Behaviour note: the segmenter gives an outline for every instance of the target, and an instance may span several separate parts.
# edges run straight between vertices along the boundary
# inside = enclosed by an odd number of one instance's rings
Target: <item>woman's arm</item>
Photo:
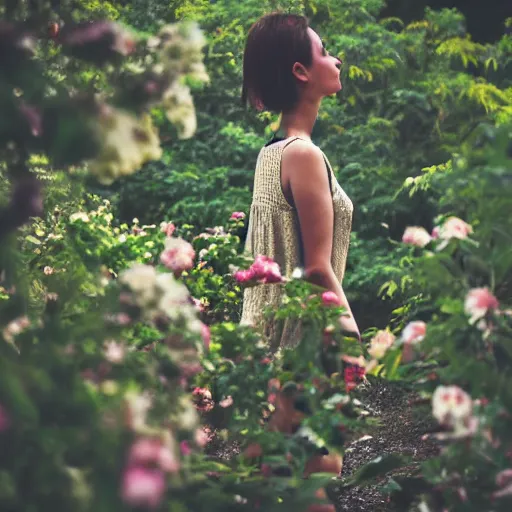
[[[306,141],[296,140],[286,148],[283,153],[281,171],[281,178],[283,190],[287,196],[291,197],[298,214],[302,242],[304,253],[304,268],[306,279],[315,284],[332,291],[338,296],[342,304],[350,315],[341,319],[344,329],[359,336],[359,331],[341,284],[336,277],[332,267],[331,259],[334,224],[334,216],[331,192],[323,155],[317,147]]]

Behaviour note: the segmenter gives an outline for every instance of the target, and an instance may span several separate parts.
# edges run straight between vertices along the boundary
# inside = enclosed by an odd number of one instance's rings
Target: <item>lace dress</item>
[[[292,137],[267,144],[260,151],[256,164],[253,195],[249,219],[248,232],[245,247],[246,252],[254,257],[259,254],[273,258],[280,266],[282,274],[289,277],[296,268],[304,268],[302,248],[297,210],[289,204],[282,191],[280,171],[283,149],[299,137]],[[244,293],[243,308],[241,323],[260,327],[273,350],[283,346],[293,346],[300,340],[300,323],[295,320],[288,320],[281,322],[263,320],[262,314],[264,309],[269,306],[277,310],[281,305],[282,285],[272,284],[247,288]],[[337,181],[329,161],[324,155],[330,179],[333,200],[334,222],[332,255],[331,259],[334,272],[341,283],[344,274],[349,245],[353,208],[352,202]]]

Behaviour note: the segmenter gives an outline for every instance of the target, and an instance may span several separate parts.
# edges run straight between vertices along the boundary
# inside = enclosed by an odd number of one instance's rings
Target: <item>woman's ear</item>
[[[305,83],[308,81],[309,77],[307,70],[304,65],[298,62],[295,62],[292,68],[292,72],[295,78],[301,82]]]

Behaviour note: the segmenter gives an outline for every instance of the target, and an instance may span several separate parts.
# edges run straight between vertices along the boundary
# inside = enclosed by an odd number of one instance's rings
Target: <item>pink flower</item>
[[[230,220],[241,220],[245,218],[246,214],[243,212],[233,212],[230,218]]]
[[[171,222],[161,222],[160,227],[160,231],[166,234],[167,237],[171,237],[176,229],[174,224]]]
[[[180,238],[167,238],[165,244],[165,248],[160,257],[160,261],[168,268],[176,274],[180,274],[185,270],[187,270],[193,267],[194,263],[195,252],[191,244]]]
[[[227,408],[233,405],[233,400],[232,396],[228,396],[219,402],[219,406],[223,408]]]
[[[341,306],[341,301],[337,294],[331,291],[326,291],[322,293],[322,303],[326,306]]]
[[[426,334],[426,323],[422,321],[414,321],[407,324],[402,333],[402,338],[405,344],[416,344],[423,340],[423,339]]]
[[[186,440],[180,442],[180,450],[183,456],[189,456],[192,452],[192,451],[189,444]]]
[[[404,345],[402,355],[402,361],[406,363],[410,362],[413,358],[413,346],[417,344],[422,341],[426,333],[426,324],[421,321],[415,321],[409,323],[405,328],[402,333],[402,338]]]
[[[239,283],[244,283],[249,282],[254,279],[254,274],[253,270],[250,268],[248,269],[235,272],[234,276],[236,281]]]
[[[131,506],[141,506],[151,508],[156,508],[162,500],[165,490],[165,481],[163,472],[160,470],[134,466],[126,469],[123,476],[121,492],[122,500]]]
[[[282,281],[282,277],[280,271],[279,266],[272,258],[262,255],[258,255],[255,260],[252,266],[256,278],[259,282],[264,283],[278,283]]]
[[[195,442],[197,446],[202,447],[206,446],[210,438],[210,434],[209,433],[206,429],[205,427],[200,427],[195,430],[194,439]]]
[[[395,341],[395,337],[390,331],[386,330],[379,330],[370,341],[370,347],[368,351],[371,356],[376,359],[380,359],[384,357],[385,354]]]
[[[129,464],[132,466],[137,466],[155,464],[159,466],[162,471],[175,472],[179,470],[180,466],[174,455],[170,449],[162,443],[161,439],[151,438],[140,438],[132,444],[129,455]]]
[[[204,311],[204,306],[202,302],[198,299],[193,297],[191,299],[194,305],[200,313]]]
[[[205,349],[206,350],[208,351],[210,346],[211,335],[209,326],[203,323],[201,326],[201,333]]]
[[[448,243],[452,239],[466,239],[473,231],[471,226],[459,218],[452,216],[445,220],[445,222],[440,226],[435,227],[432,233],[432,238],[444,240],[438,246],[437,250],[442,250]]]
[[[483,287],[485,288],[475,288],[469,291],[466,297],[464,307],[466,314],[470,316],[470,323],[472,324],[483,317],[487,315],[488,312],[495,310],[499,307],[499,303],[495,296],[488,290],[490,289]]]
[[[121,363],[124,359],[126,350],[123,344],[119,343],[114,340],[110,340],[105,343],[105,351],[104,349],[105,358],[110,362],[116,364]]]
[[[283,281],[278,264],[272,258],[262,255],[257,255],[254,262],[249,269],[235,272],[234,276],[238,283],[256,282],[262,284],[279,283]]]
[[[438,420],[440,424],[455,428],[457,430],[466,430],[466,424],[471,417],[473,404],[470,396],[458,386],[438,386],[435,391],[432,398],[433,416]]]
[[[496,485],[501,489],[492,494],[494,498],[500,498],[504,496],[512,495],[512,469],[508,468],[508,469],[503,470],[497,474],[496,479]]]
[[[0,404],[0,433],[8,429],[10,425],[10,419],[8,414],[4,407]]]
[[[411,227],[407,227],[402,237],[402,242],[408,244],[414,245],[420,247],[424,247],[430,242],[432,238],[426,230],[422,227],[413,226]]]

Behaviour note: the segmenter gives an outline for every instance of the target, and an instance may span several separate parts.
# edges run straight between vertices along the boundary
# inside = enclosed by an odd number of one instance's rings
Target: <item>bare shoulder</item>
[[[311,142],[304,140],[298,139],[285,146],[282,157],[282,169],[287,175],[293,168],[293,175],[299,175],[306,173],[311,177],[316,174],[325,174],[324,165],[323,154],[319,147]]]

